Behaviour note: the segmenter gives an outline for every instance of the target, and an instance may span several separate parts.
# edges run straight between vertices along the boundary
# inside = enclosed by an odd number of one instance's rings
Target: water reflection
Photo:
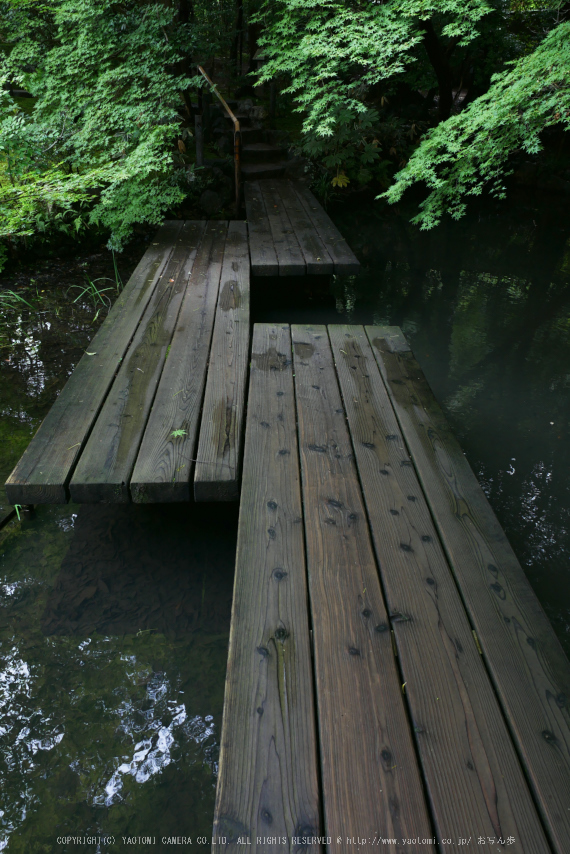
[[[236,526],[236,507],[221,508],[213,514],[208,505],[176,507],[40,507],[35,518],[5,531],[0,551],[0,732],[0,850],[36,852],[77,849],[56,845],[57,836],[82,834],[210,836],[231,603]],[[96,851],[96,846],[80,846],[82,851]]]

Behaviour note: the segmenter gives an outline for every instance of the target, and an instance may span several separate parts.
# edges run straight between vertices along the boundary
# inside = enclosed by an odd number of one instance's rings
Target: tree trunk
[[[237,77],[241,76],[241,69],[239,60],[241,35],[243,26],[243,0],[236,0],[236,19],[234,33],[234,37],[232,41],[231,54],[231,64],[235,71]]]
[[[196,167],[203,167],[204,157],[204,151],[203,134],[202,119],[202,115],[195,115],[195,133],[196,155]]]
[[[257,23],[248,23],[248,38],[249,60],[248,73],[254,72],[256,69],[253,59],[258,49],[258,39],[261,33],[261,24]]]
[[[450,115],[453,101],[452,88],[452,74],[447,54],[443,48],[433,27],[431,20],[421,22],[421,26],[424,31],[424,46],[429,59],[435,72],[438,83],[439,93],[437,116],[438,123],[447,119]]]

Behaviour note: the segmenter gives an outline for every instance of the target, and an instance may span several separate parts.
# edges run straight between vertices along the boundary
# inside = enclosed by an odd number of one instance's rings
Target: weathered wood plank
[[[227,222],[212,221],[208,224],[191,273],[163,370],[131,479],[130,488],[132,500],[137,503],[190,501],[192,491],[191,485],[200,413],[217,302],[227,229]]]
[[[425,494],[472,623],[475,629],[500,702],[552,844],[559,854],[567,850],[570,837],[570,726],[568,703],[570,692],[570,665],[493,512],[462,452],[414,357],[394,329],[367,327],[367,333]]]
[[[287,211],[285,204],[281,198],[275,179],[266,179],[257,182],[262,194],[269,223],[269,227],[278,261],[280,276],[304,275],[306,271],[305,260]]]
[[[356,836],[370,840],[382,837],[401,840],[407,838],[416,840],[404,849],[410,852],[432,852],[434,848],[413,742],[392,647],[390,625],[383,600],[346,423],[325,327],[296,327],[292,328],[308,573],[312,615],[325,822],[327,835],[342,839],[334,851],[353,851],[349,841]]]
[[[204,231],[204,223],[186,222],[183,226],[179,242],[152,295],[136,333],[109,392],[70,482],[71,499],[79,503],[123,503],[129,501],[128,483],[178,314],[199,242]]]
[[[290,221],[305,260],[307,274],[326,275],[332,275],[334,271],[334,264],[318,232],[309,218],[290,181],[283,179],[272,181]]]
[[[245,398],[250,336],[250,293],[249,258],[246,223],[231,222],[228,229],[208,371],[195,469],[194,494],[196,501],[236,501],[239,497],[240,458],[244,424]]]
[[[251,261],[251,274],[258,276],[274,276],[279,274],[279,266],[269,227],[269,224],[264,202],[258,182],[249,181],[244,183],[244,195],[245,199]]]
[[[328,328],[388,608],[393,627],[408,705],[415,728],[417,746],[429,795],[437,837],[456,840],[461,838],[515,838],[518,852],[546,852],[550,850],[488,675],[477,647],[463,606],[395,416],[363,327],[334,325]]]
[[[289,327],[256,325],[254,331],[235,579],[214,827],[214,841],[225,836],[227,843],[213,848],[240,852],[238,837],[250,841],[249,852],[319,851],[319,845],[294,845],[292,837],[320,835],[317,765],[305,564]],[[287,837],[285,846],[278,840]]]
[[[84,447],[90,429],[99,411],[127,348],[179,238],[182,222],[173,221],[163,224],[120,295],[52,407],[6,483],[6,490],[10,503],[17,504],[62,503],[67,501],[67,485],[74,465]]]
[[[334,272],[339,275],[354,275],[360,272],[360,263],[337,228],[310,191],[301,182],[294,182],[292,185],[304,208],[309,219],[317,231],[327,250],[334,264]]]

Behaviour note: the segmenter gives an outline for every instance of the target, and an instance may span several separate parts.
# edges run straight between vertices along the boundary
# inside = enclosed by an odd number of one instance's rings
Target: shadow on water
[[[121,837],[151,836],[156,841],[151,850],[166,850],[161,837],[190,836],[195,849],[198,835],[210,840],[231,604],[238,508],[202,505],[164,506],[77,506],[39,508],[30,522],[9,525],[3,533],[0,555],[0,761],[2,782],[0,848],[15,852],[119,851]],[[117,845],[57,844],[58,837],[114,835]]]

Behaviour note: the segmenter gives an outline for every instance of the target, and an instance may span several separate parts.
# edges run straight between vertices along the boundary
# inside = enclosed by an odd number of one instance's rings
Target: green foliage
[[[137,222],[159,223],[166,210],[184,199],[184,179],[176,146],[180,125],[181,94],[191,81],[174,70],[182,55],[194,48],[194,32],[190,24],[174,23],[174,10],[160,3],[110,0],[52,0],[43,4],[13,1],[0,3],[0,21],[14,47],[3,59],[3,78],[19,83],[36,97],[34,113],[27,115],[5,96],[0,128],[0,151],[4,154],[6,166],[0,186],[0,236],[18,236],[56,227],[68,231],[79,230],[87,224],[97,224],[111,232],[110,245],[118,250]],[[36,25],[39,20],[44,26],[42,34]]]
[[[505,196],[504,175],[509,172],[508,159],[515,150],[535,155],[542,147],[540,135],[546,128],[559,124],[566,130],[570,130],[570,23],[563,23],[551,31],[535,51],[515,62],[510,70],[494,76],[489,90],[460,113],[432,130],[420,145],[384,196],[391,203],[398,201],[409,186],[423,180],[431,192],[413,221],[425,229],[436,226],[445,212],[457,220],[465,213],[466,197],[480,195],[485,187],[489,187],[492,194],[500,198]]]
[[[8,289],[0,292],[0,309],[13,308],[17,307],[21,304],[25,304],[30,308],[34,308],[25,298],[12,290]]]
[[[85,285],[74,285],[69,289],[80,289],[80,294],[72,302],[77,303],[85,297],[90,300],[97,310],[94,319],[94,323],[103,307],[109,309],[112,301],[108,294],[112,289],[108,287],[104,288],[98,286],[96,282],[103,281],[112,281],[105,277],[100,277],[92,281],[87,275]]]
[[[386,172],[386,156],[391,152],[401,160],[404,139],[413,140],[417,130],[412,128],[414,121],[396,117],[388,111],[391,84],[417,62],[424,36],[424,23],[436,19],[439,35],[446,47],[466,47],[478,36],[478,22],[492,10],[486,0],[392,0],[382,4],[348,0],[273,0],[263,7],[262,16],[268,30],[263,42],[268,61],[263,69],[263,80],[282,75],[288,82],[284,92],[294,95],[297,110],[304,114],[302,149],[308,156],[321,159],[330,170],[342,171],[364,184],[374,175],[382,180]],[[380,86],[380,94],[373,92]]]

